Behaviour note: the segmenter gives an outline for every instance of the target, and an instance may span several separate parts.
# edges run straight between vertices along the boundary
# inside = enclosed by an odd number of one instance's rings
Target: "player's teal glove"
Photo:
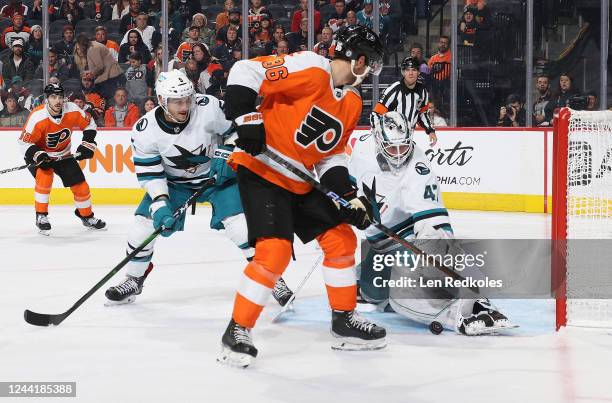
[[[151,204],[149,209],[153,220],[154,228],[157,230],[163,226],[162,236],[168,237],[178,229],[174,228],[177,221],[174,216],[167,196],[160,196]]]
[[[228,181],[236,178],[236,173],[227,165],[227,161],[229,157],[233,151],[234,147],[229,145],[222,145],[217,148],[214,153],[214,156],[211,162],[210,171],[210,177],[216,177],[215,185],[221,185]]]

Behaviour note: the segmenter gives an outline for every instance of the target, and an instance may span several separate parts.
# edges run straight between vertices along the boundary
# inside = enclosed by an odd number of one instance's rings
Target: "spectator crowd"
[[[49,0],[49,10],[42,10],[42,0],[0,0],[0,48],[0,126],[23,126],[30,110],[43,102],[42,83],[45,70],[51,82],[61,82],[70,100],[76,103],[95,119],[99,126],[128,127],[144,113],[156,105],[154,83],[163,66],[162,33],[162,0]],[[248,48],[249,56],[280,55],[308,49],[308,32],[312,25],[315,40],[314,52],[331,58],[333,33],[343,26],[359,24],[374,28],[374,0],[315,0],[314,21],[308,24],[308,0],[248,0],[248,15],[243,15],[240,1],[224,0],[168,0],[169,19],[168,63],[169,69],[182,69],[198,91],[223,98],[229,69],[243,57],[243,48]],[[449,36],[439,36],[435,52],[427,57],[423,44],[415,43],[401,50],[420,60],[420,79],[428,88],[436,108],[430,108],[433,118],[443,126],[447,108],[451,57]],[[463,14],[457,26],[460,46],[487,49],[494,25],[493,13],[484,0],[467,0]],[[569,75],[563,75],[554,89],[550,77],[538,77],[533,112],[534,125],[549,125],[555,108],[566,105],[578,93]],[[378,29],[384,42],[392,48],[405,36],[406,2],[401,0],[380,0]],[[504,94],[499,112],[498,126],[525,125],[524,99],[515,94]],[[43,64],[43,35],[49,35],[48,64]],[[50,24],[47,33],[42,30],[42,12],[48,12]],[[243,44],[243,22],[246,18],[248,44]],[[589,105],[596,105],[596,94],[589,92]],[[422,1],[413,4],[422,18]],[[387,84],[398,79],[397,74]]]

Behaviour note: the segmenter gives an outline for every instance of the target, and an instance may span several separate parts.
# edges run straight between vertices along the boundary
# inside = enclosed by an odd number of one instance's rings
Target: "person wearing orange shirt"
[[[346,164],[345,146],[361,115],[362,100],[356,88],[370,72],[378,75],[382,68],[383,46],[377,34],[364,26],[353,26],[340,29],[335,39],[333,61],[307,51],[282,56],[266,56],[236,62],[230,71],[225,99],[225,116],[235,123],[237,132],[236,149],[228,161],[237,171],[238,184],[248,229],[249,244],[255,247],[254,259],[246,266],[236,294],[232,318],[222,338],[223,349],[218,358],[219,363],[243,367],[249,366],[258,353],[250,334],[277,280],[285,270],[291,258],[294,233],[305,243],[316,239],[324,254],[323,275],[332,312],[332,333],[337,340],[332,348],[361,350],[385,348],[386,330],[358,316],[355,310],[357,293],[355,264],[356,236],[348,223],[364,230],[371,222],[371,207],[366,197],[357,197],[357,191],[350,181]],[[293,164],[297,168],[314,176],[315,171],[323,184],[349,202],[349,206],[340,209],[325,195],[263,154],[264,149],[271,150]],[[257,96],[264,96],[261,105],[256,109]]]
[[[75,213],[85,227],[95,230],[106,229],[106,223],[95,217],[92,210],[90,190],[77,160],[89,159],[93,157],[96,146],[96,126],[94,121],[81,109],[76,104],[64,101],[64,88],[59,84],[49,84],[44,88],[45,103],[33,109],[22,131],[19,142],[26,161],[31,164],[30,171],[36,179],[35,194],[36,225],[42,235],[49,235],[51,227],[48,217],[48,209],[49,197],[55,172],[60,178],[64,186],[70,188],[73,194],[76,208]],[[77,154],[76,158],[71,158],[71,134],[75,128],[83,131],[83,140],[76,150]]]
[[[450,38],[447,36],[440,36],[438,43],[438,53],[434,54],[429,60],[428,65],[432,73],[434,79],[439,81],[443,81],[449,79],[450,75],[451,53],[449,48],[450,42]]]
[[[140,112],[138,106],[132,102],[128,102],[128,95],[125,88],[120,87],[115,90],[114,99],[114,105],[106,110],[104,119],[105,127],[122,127],[131,128],[137,122],[140,117]]]
[[[115,60],[116,62],[118,59],[118,55],[120,50],[120,46],[114,41],[107,38],[107,31],[106,27],[102,26],[97,26],[95,29],[95,41],[96,41],[107,47]]]

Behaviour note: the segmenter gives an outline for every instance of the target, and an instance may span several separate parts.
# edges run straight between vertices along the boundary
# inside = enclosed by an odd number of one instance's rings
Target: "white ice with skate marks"
[[[295,313],[287,313],[279,324],[270,323],[279,306],[271,299],[252,335],[260,354],[254,364],[246,370],[225,368],[214,361],[220,350],[220,339],[230,317],[235,289],[244,264],[241,253],[223,236],[208,229],[210,209],[200,206],[197,216],[188,218],[186,231],[160,241],[154,259],[157,264],[135,304],[106,308],[102,289],[58,327],[36,328],[22,321],[25,307],[44,313],[62,313],[123,258],[127,231],[131,224],[133,207],[97,207],[94,213],[108,223],[108,232],[92,232],[85,229],[69,207],[50,207],[53,229],[50,237],[42,237],[35,232],[33,207],[0,207],[3,229],[0,239],[0,381],[77,381],[77,401],[94,402],[202,402],[206,401],[283,402],[487,402],[603,402],[612,400],[609,378],[612,371],[612,335],[577,329],[554,333],[553,301],[496,301],[502,311],[521,327],[508,336],[470,338],[447,331],[436,337],[426,328],[394,314],[368,313],[362,314],[388,329],[388,348],[378,351],[353,352],[331,351],[330,318],[320,270],[316,270],[295,303]],[[481,237],[505,235],[509,237],[547,237],[548,219],[545,215],[506,213],[450,212],[458,236]],[[309,270],[319,253],[313,245],[296,244],[297,262],[292,262],[284,277],[293,288]],[[108,283],[113,285],[123,278],[122,272]]]

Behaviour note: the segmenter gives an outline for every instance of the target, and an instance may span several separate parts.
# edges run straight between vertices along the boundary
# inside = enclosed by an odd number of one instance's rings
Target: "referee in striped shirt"
[[[408,57],[403,60],[401,67],[401,71],[403,79],[396,82],[389,86],[384,92],[381,98],[375,107],[374,112],[380,115],[384,114],[389,111],[396,111],[404,115],[413,129],[418,122],[428,134],[431,146],[435,145],[437,141],[437,137],[427,112],[429,105],[429,95],[427,90],[423,84],[418,82],[420,63],[416,58]]]

